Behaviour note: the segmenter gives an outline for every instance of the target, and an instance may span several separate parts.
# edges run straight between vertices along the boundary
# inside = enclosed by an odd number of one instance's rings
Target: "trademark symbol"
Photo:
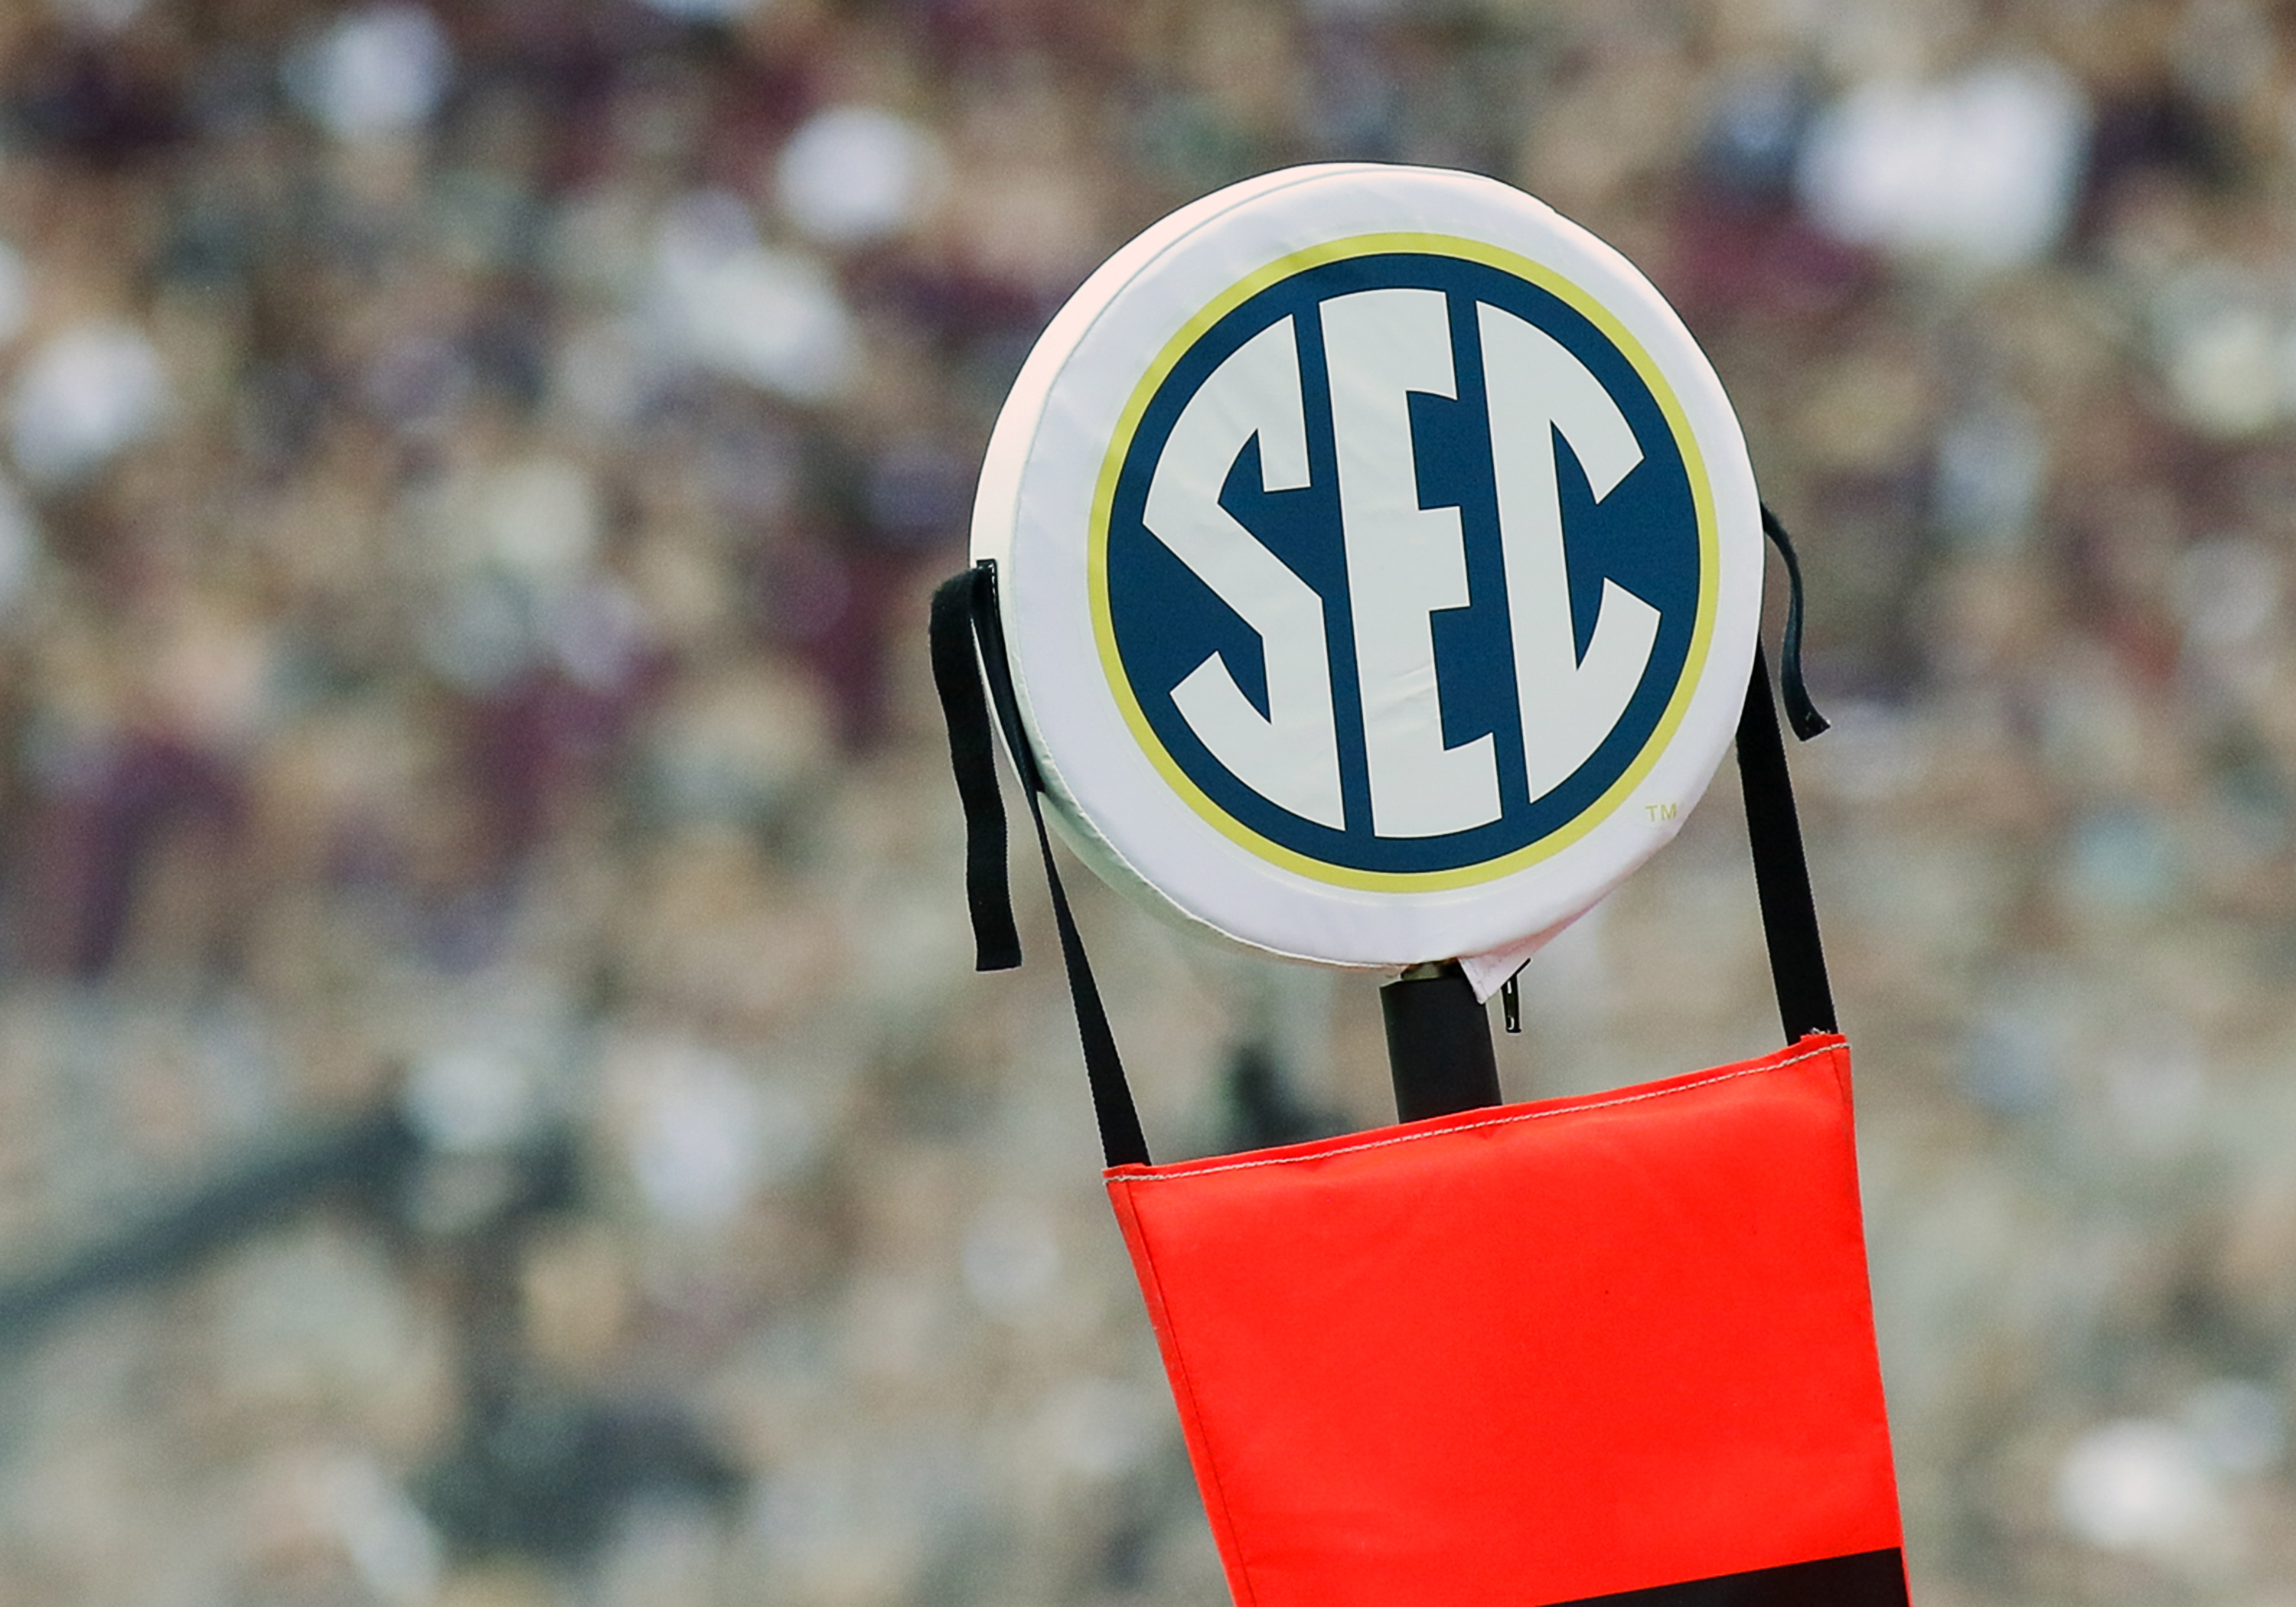
[[[1675,802],[1645,804],[1644,808],[1649,820],[1653,823],[1677,818],[1677,807]]]

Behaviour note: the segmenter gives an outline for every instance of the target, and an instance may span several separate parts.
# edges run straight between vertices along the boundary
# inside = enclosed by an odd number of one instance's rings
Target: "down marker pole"
[[[1469,982],[1456,962],[1416,964],[1381,991],[1388,1051],[1399,1119],[1406,1122],[1502,1103],[1488,1009],[1476,1000]]]

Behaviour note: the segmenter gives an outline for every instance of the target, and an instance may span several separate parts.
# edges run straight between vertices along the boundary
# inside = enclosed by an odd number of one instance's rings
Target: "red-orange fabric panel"
[[[1527,1607],[1899,1546],[1900,1528],[1872,1322],[1854,1153],[1848,1046],[1839,1037],[1814,1037],[1767,1058],[1603,1095],[1479,1111],[1284,1149],[1107,1174],[1107,1185],[1149,1306],[1232,1592],[1250,1607]]]

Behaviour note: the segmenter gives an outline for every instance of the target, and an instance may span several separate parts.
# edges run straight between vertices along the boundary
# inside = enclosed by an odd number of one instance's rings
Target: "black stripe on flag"
[[[1909,1607],[1901,1554],[1896,1547],[1866,1553],[1580,1599],[1553,1607]]]

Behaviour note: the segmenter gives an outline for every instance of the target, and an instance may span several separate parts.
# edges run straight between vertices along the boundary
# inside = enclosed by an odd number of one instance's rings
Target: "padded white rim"
[[[983,465],[972,521],[972,555],[997,561],[1005,632],[1023,718],[1064,832],[1101,874],[1164,912],[1256,949],[1324,963],[1383,968],[1529,948],[1593,906],[1676,833],[1732,742],[1757,640],[1763,557],[1755,484],[1736,418],[1708,360],[1660,294],[1618,253],[1531,197],[1488,177],[1431,169],[1349,163],[1288,169],[1241,183],[1177,210],[1118,252],[1080,288],[1038,340],[999,416]],[[1703,466],[1711,609],[1670,715],[1618,785],[1538,852],[1498,857],[1494,869],[1415,878],[1321,871],[1211,818],[1201,798],[1190,801],[1122,707],[1095,625],[1090,547],[1095,509],[1114,444],[1128,437],[1144,382],[1185,331],[1297,261],[1348,253],[1350,242],[1399,234],[1453,242],[1478,260],[1522,264],[1598,322],[1666,400],[1685,461]]]

